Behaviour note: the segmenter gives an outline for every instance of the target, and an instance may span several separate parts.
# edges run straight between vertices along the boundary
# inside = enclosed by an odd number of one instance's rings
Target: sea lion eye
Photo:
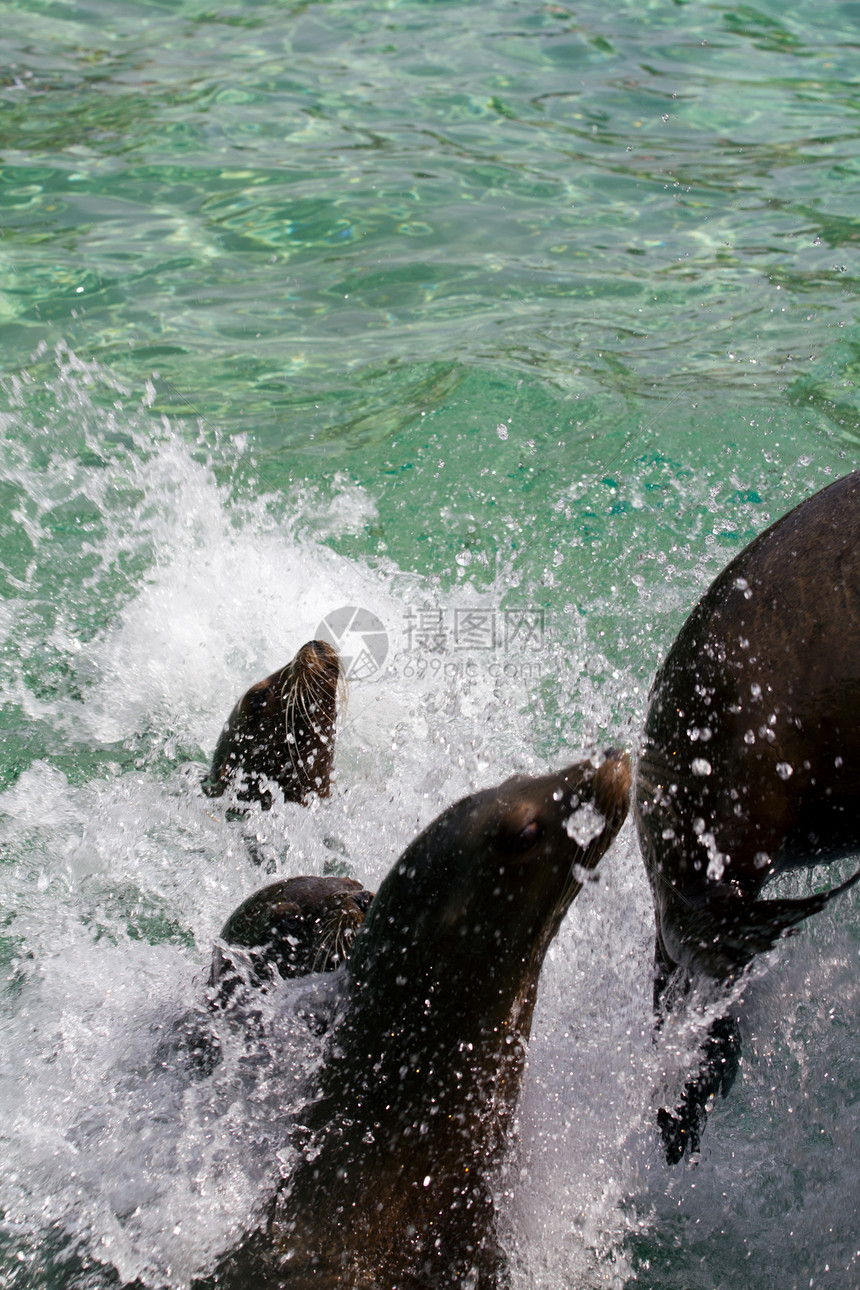
[[[537,841],[540,834],[540,827],[537,821],[532,820],[521,829],[514,839],[514,846],[517,851],[524,851],[529,849]]]

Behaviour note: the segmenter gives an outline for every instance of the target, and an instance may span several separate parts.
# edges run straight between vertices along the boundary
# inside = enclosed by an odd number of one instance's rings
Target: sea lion
[[[163,1033],[156,1051],[157,1065],[183,1071],[194,1081],[211,1075],[222,1059],[223,1023],[242,1031],[254,1045],[266,1043],[260,994],[276,991],[285,980],[334,971],[344,962],[374,895],[349,877],[304,876],[274,881],[247,898],[227,920],[214,946],[206,996],[173,1019],[159,1018],[155,1028]],[[327,993],[321,992],[322,1008],[312,990],[300,1014],[317,1035],[324,1034],[329,1022]]]
[[[305,876],[279,880],[255,892],[238,907],[224,925],[213,952],[209,984],[219,1005],[239,995],[245,996],[247,989],[260,989],[284,979],[335,969],[343,963],[374,895],[353,878],[329,876]]]
[[[758,954],[858,880],[859,874],[829,891],[802,899],[759,899],[763,884],[782,871],[834,860],[860,849],[860,473],[853,473],[806,500],[751,542],[714,581],[685,623],[655,679],[650,695],[635,791],[635,818],[653,895],[656,920],[655,1004],[663,1008],[684,995],[693,975],[729,982]],[[721,1052],[706,1061],[706,1083],[726,1085],[737,1059],[737,1029],[725,1032]]]
[[[376,895],[341,974],[341,1003],[314,1094],[304,1114],[305,1144],[295,1171],[274,1201],[264,1227],[223,1260],[210,1285],[224,1290],[395,1287],[401,1290],[442,1290],[457,1284],[488,1290],[500,1284],[503,1262],[496,1236],[492,1183],[519,1091],[542,961],[583,879],[605,853],[627,814],[631,775],[627,756],[610,754],[597,769],[589,761],[540,778],[514,777],[499,787],[477,793],[446,810],[403,852]]]
[[[208,797],[219,797],[229,789],[239,802],[260,802],[264,810],[272,806],[271,784],[278,784],[286,801],[306,803],[310,796],[328,797],[330,789],[338,688],[342,680],[342,670],[336,650],[325,641],[313,640],[302,646],[290,663],[251,687],[236,704],[219,738],[209,773],[201,784]]]

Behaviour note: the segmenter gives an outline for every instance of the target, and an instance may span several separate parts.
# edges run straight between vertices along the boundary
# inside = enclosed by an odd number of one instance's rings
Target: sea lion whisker
[[[321,725],[316,713],[320,711],[320,704],[316,703],[306,695],[304,699],[304,713],[311,733],[316,735],[320,734]]]
[[[295,695],[292,691],[286,700],[284,713],[285,727],[285,742],[291,765],[297,778],[301,775],[301,766],[298,756],[296,738],[294,733],[295,723]]]
[[[311,793],[328,796],[334,749],[335,720],[342,669],[335,650],[325,642],[313,641],[303,646],[289,664],[249,689],[235,706],[217,744],[210,770],[202,785],[208,796],[220,796],[230,787],[238,801],[259,801],[266,810],[273,804],[268,784],[278,784],[286,801],[304,802]],[[306,760],[313,751],[314,778],[307,775]]]
[[[361,923],[356,921],[356,917],[350,910],[350,915],[347,919],[345,910],[344,915],[340,918],[336,931],[337,937],[335,949],[338,961],[343,961],[347,955],[351,944]]]
[[[345,713],[349,697],[349,686],[348,679],[342,668],[339,668],[337,686],[337,702],[340,712]]]
[[[318,921],[321,933],[313,962],[313,972],[319,972],[325,971],[332,958],[332,939],[331,916],[328,912],[324,918]]]
[[[312,963],[312,973],[318,973],[326,971],[331,957],[327,943],[323,941],[317,948]]]
[[[321,705],[313,699],[311,691],[306,688],[296,692],[294,698],[295,710],[307,722],[308,732],[318,737],[322,728],[321,722],[315,718],[314,713],[321,710]]]
[[[308,725],[310,732],[316,735],[317,729],[313,714],[315,710],[315,705],[310,704],[306,693],[302,693],[298,699],[299,711],[303,713]]]
[[[330,964],[338,964],[345,958],[348,941],[346,937],[346,929],[348,925],[348,912],[340,902],[337,907],[329,911],[322,925],[322,934],[314,962],[314,972],[326,971]]]
[[[363,920],[363,916],[354,900],[350,899],[347,906],[340,902],[339,909],[331,914],[331,927],[334,937],[332,949],[332,957],[335,962],[339,963],[344,961],[348,954],[350,946]]]
[[[576,897],[581,889],[583,884],[573,874],[572,870],[567,879],[559,900],[559,909],[563,911],[567,909]]]
[[[293,664],[291,663],[284,668],[281,673],[282,681],[280,694],[282,701],[286,701],[287,697],[291,691],[294,672]]]

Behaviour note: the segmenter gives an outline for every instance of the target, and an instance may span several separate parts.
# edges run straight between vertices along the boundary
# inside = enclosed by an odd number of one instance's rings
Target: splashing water
[[[184,1288],[251,1222],[290,1160],[285,1127],[319,1051],[295,989],[265,1005],[261,1031],[249,1036],[212,1017],[203,1005],[210,944],[230,911],[271,873],[350,872],[373,890],[411,837],[446,805],[474,788],[573,759],[562,741],[544,758],[535,751],[534,715],[556,685],[571,710],[589,713],[585,734],[638,723],[643,695],[621,669],[607,687],[592,679],[593,650],[571,625],[547,645],[540,680],[498,670],[423,667],[397,646],[399,624],[442,603],[439,583],[336,551],[341,526],[374,517],[374,501],[352,484],[328,500],[306,486],[295,491],[286,523],[263,491],[249,496],[232,485],[229,446],[161,420],[99,370],[61,350],[55,379],[39,389],[18,388],[5,428],[11,449],[1,469],[26,539],[3,605],[3,689],[14,750],[0,795],[0,954],[3,964],[0,1120],[4,1274],[12,1286],[83,1284],[88,1276]],[[652,907],[630,825],[571,911],[545,967],[515,1143],[499,1184],[499,1204],[517,1286],[717,1285],[740,1265],[751,1268],[748,1285],[798,1284],[798,1250],[810,1250],[808,1279],[830,1263],[846,1285],[855,1255],[857,1142],[856,939],[848,908],[835,907],[758,970],[742,998],[745,1068],[729,1100],[714,1109],[699,1164],[668,1172],[658,1152],[653,1109],[682,1083],[699,1032],[691,1022],[655,1043],[650,1016]],[[362,605],[389,627],[393,650],[376,678],[352,683],[340,730],[334,796],[306,810],[289,804],[233,822],[197,788],[222,722],[242,689],[288,659],[332,609]],[[672,1267],[666,1252],[679,1240],[704,1259],[700,1283]],[[501,585],[462,588],[465,608],[504,594]],[[216,1042],[222,1061],[209,1070],[204,1055]]]

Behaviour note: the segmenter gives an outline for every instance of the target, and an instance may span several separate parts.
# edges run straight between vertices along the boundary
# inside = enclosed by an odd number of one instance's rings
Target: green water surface
[[[860,443],[858,392],[858,6],[852,4],[508,3],[249,3],[217,8],[186,3],[3,4],[0,134],[0,331],[7,406],[18,403],[57,453],[80,453],[81,426],[53,382],[57,343],[108,371],[136,398],[149,380],[153,423],[165,413],[214,453],[239,494],[282,493],[298,479],[326,490],[347,478],[372,492],[378,522],[341,539],[344,550],[452,580],[465,561],[473,581],[503,566],[536,585],[557,552],[565,556],[564,589],[617,587],[633,560],[681,546],[680,565],[700,559],[714,536],[721,546],[746,539],[795,497],[852,465]],[[17,579],[33,559],[33,539],[7,520],[0,538],[0,567]],[[70,499],[38,522],[53,531],[87,523],[86,505]],[[36,462],[47,450],[12,423],[6,433]],[[23,494],[12,469],[4,483],[7,516]],[[615,594],[631,604],[629,575]]]

